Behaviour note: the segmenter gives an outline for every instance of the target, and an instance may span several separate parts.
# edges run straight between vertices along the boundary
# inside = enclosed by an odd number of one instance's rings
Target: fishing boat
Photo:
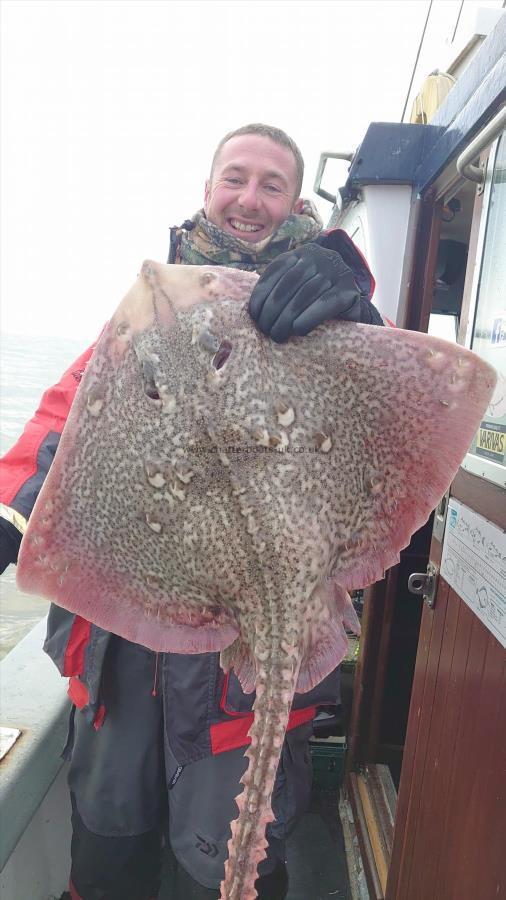
[[[358,654],[352,650],[342,668],[342,701],[315,720],[311,751],[314,769],[313,803],[289,841],[290,900],[313,900],[329,896],[354,900],[487,900],[506,895],[506,874],[503,845],[506,828],[506,405],[504,389],[506,373],[506,15],[500,10],[479,10],[474,27],[441,70],[427,75],[413,101],[411,114],[398,123],[371,122],[358,149],[321,153],[314,191],[329,202],[329,224],[344,229],[364,253],[376,278],[375,304],[395,326],[437,334],[474,350],[497,368],[502,380],[449,492],[385,578],[353,599],[363,618]],[[48,900],[65,896],[70,860],[70,808],[62,750],[66,736],[69,708],[66,685],[42,651],[46,623],[42,621],[1,661],[2,717],[0,888],[1,900]],[[328,159],[344,160],[348,171],[339,189],[324,188]],[[414,433],[399,435],[399,441],[425,441],[423,419]],[[159,898],[170,897],[171,859],[167,850],[165,883]]]

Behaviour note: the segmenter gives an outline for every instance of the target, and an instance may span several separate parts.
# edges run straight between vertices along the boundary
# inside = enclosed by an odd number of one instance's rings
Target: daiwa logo
[[[450,510],[450,519],[449,523],[450,527],[455,528],[457,524],[458,512],[456,509],[452,508]]]
[[[217,846],[214,842],[206,840],[205,838],[195,833],[197,839],[197,843],[195,845],[196,849],[201,850],[199,851],[212,858],[217,856],[219,851]]]

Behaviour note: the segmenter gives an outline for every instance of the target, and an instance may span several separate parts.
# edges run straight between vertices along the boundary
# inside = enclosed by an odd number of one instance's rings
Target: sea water
[[[0,452],[2,456],[14,445],[28,420],[34,415],[44,390],[57,382],[63,373],[86,348],[86,343],[63,338],[31,337],[3,334],[0,338]],[[47,613],[48,603],[38,597],[24,594],[18,590],[15,583],[16,567],[11,564],[0,577],[0,659]]]

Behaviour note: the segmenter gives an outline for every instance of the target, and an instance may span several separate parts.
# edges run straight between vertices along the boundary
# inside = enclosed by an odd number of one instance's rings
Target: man
[[[69,694],[73,702],[66,753],[70,760],[73,835],[70,892],[73,900],[148,900],[158,894],[160,875],[161,841],[168,810],[168,836],[176,860],[171,897],[180,899],[217,897],[230,834],[229,823],[237,814],[234,800],[245,765],[244,754],[251,717],[252,697],[244,695],[235,676],[221,673],[218,654],[158,654],[112,635],[52,605],[45,648],[63,675],[70,676]],[[177,264],[216,264],[253,270],[262,274],[250,299],[249,311],[257,326],[275,342],[306,333],[332,317],[382,325],[381,317],[369,302],[374,283],[365,263],[343,231],[325,232],[313,205],[299,198],[304,164],[296,144],[282,131],[262,125],[249,125],[227,135],[218,146],[205,189],[204,208],[180,228],[172,228],[169,262]],[[3,462],[2,568],[16,558],[22,523],[29,515],[54,453],[80,377],[91,354],[91,348],[65,373],[59,385],[47,391],[35,416]],[[338,670],[308,694],[295,697],[273,796],[274,821],[268,828],[268,856],[260,865],[256,887],[262,900],[280,900],[287,895],[287,875],[284,859],[285,835],[307,807],[312,779],[307,746],[317,705],[338,702]]]

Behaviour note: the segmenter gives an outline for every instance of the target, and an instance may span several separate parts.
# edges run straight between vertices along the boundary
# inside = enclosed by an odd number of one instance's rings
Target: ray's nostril
[[[229,357],[232,350],[232,346],[230,342],[224,339],[221,343],[219,348],[213,358],[212,362],[214,369],[219,370],[225,364]]]

